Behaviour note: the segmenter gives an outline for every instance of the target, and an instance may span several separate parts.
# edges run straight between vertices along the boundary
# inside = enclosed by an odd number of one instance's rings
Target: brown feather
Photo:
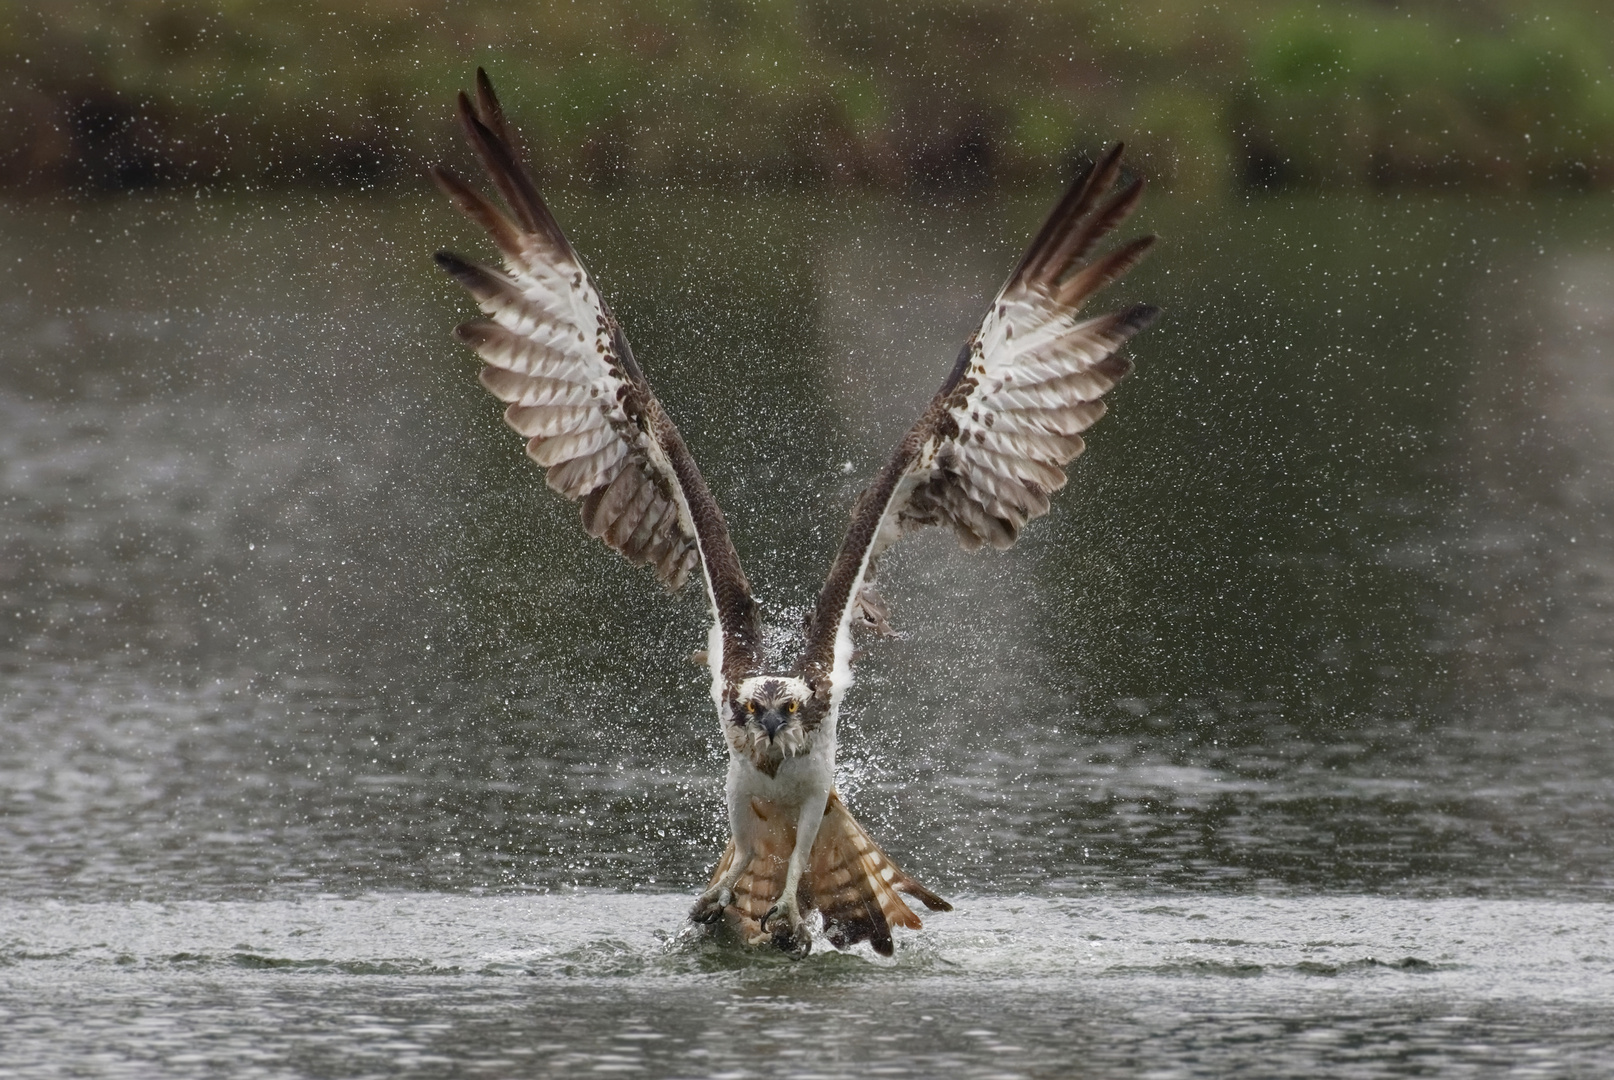
[[[520,289],[506,274],[468,261],[451,252],[439,251],[434,257],[438,265],[458,280],[479,302],[499,297],[512,304],[524,302]],[[483,324],[472,322],[461,326],[478,326]]]
[[[928,524],[948,524],[965,549],[1011,547],[1028,521],[1048,512],[1048,495],[1066,485],[1064,468],[1085,446],[1079,434],[1104,413],[1100,397],[1132,367],[1116,350],[1155,319],[1158,309],[1140,304],[1122,313],[1078,323],[1075,312],[1092,294],[1130,269],[1155,241],[1152,235],[1133,240],[1081,267],[1076,264],[1137,207],[1144,185],[1137,179],[1099,206],[1120,177],[1122,147],[1119,143],[1066,191],[1032,240],[974,334],[966,342],[943,385],[854,506],[848,528],[809,621],[797,671],[811,682],[830,675],[842,618],[886,547]]]
[[[1060,250],[1073,246],[1079,236],[1078,224],[1119,174],[1124,144],[1118,143],[1074,182],[1052,211],[1029,245],[1014,273],[1010,275],[1008,288],[1023,281],[1050,281],[1058,278],[1074,254],[1060,262]]]
[[[493,317],[464,323],[454,334],[489,362],[480,379],[489,390],[508,403],[506,422],[528,438],[527,454],[545,468],[548,485],[570,499],[579,499],[582,527],[636,563],[651,563],[663,584],[677,590],[704,555],[712,587],[712,602],[724,630],[726,666],[738,670],[756,661],[756,607],[728,534],[726,522],[676,428],[651,391],[622,330],[522,163],[517,138],[484,70],[478,68],[474,98],[462,92],[455,100],[459,121],[470,144],[509,209],[509,215],[446,168],[431,169],[432,178],[461,211],[484,228],[507,259],[507,271],[496,270],[443,251],[436,258]],[[643,441],[647,430],[667,461],[658,464]],[[573,326],[578,304],[590,309],[583,325]],[[687,506],[693,531],[686,533],[679,506]]]
[[[1057,296],[1059,302],[1074,307],[1078,306],[1091,295],[1122,276],[1138,263],[1158,239],[1153,235],[1147,235],[1133,240],[1084,268],[1059,286]]]
[[[450,170],[440,166],[433,166],[428,174],[462,212],[484,228],[499,249],[508,259],[517,260],[523,257],[521,234],[515,224],[491,202],[469,186]]]
[[[1133,212],[1141,198],[1144,186],[1143,178],[1136,178],[1116,197],[1082,226],[1072,230],[1060,245],[1057,254],[1050,259],[1050,273],[1046,279],[1050,284],[1065,276],[1076,262],[1088,254],[1100,240],[1118,226]]]
[[[495,94],[490,80],[484,68],[478,67],[476,72],[477,110],[480,119],[512,152],[512,156],[519,160],[520,156],[520,145],[513,127],[507,123],[502,107]]]
[[[903,871],[873,840],[832,791],[797,895],[802,914],[818,909],[823,917],[826,934],[838,949],[868,940],[877,952],[889,956],[893,953],[892,927],[920,930],[922,922],[898,894],[911,894],[933,910],[951,910],[950,904]],[[743,940],[754,945],[770,942],[772,936],[761,928],[760,919],[780,897],[795,841],[795,822],[776,805],[753,798],[750,808],[762,824],[760,849],[733,886],[734,900],[724,913],[728,923]],[[736,848],[732,839],[709,880],[714,884],[733,864]]]
[[[569,251],[570,247],[526,172],[514,157],[513,150],[486,124],[478,117],[469,97],[461,91],[457,99],[457,109],[462,129],[495,186],[525,232],[545,239],[562,251]]]

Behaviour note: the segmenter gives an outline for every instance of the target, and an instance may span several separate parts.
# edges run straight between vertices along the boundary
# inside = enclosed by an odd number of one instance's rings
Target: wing
[[[756,606],[728,533],[726,521],[678,431],[649,386],[613,313],[518,160],[515,141],[485,73],[478,69],[476,103],[459,94],[459,121],[511,212],[509,216],[445,168],[432,169],[434,180],[468,216],[485,228],[505,258],[503,270],[481,266],[444,251],[435,257],[473,296],[487,317],[457,326],[455,334],[486,362],[480,381],[507,405],[506,424],[528,439],[526,453],[545,469],[548,486],[580,505],[584,529],[636,564],[649,565],[668,589],[678,590],[695,567],[701,567],[716,618],[709,655],[714,675],[754,666],[758,639]]]
[[[1152,235],[1133,240],[1088,263],[1082,261],[1100,239],[1129,215],[1141,197],[1142,180],[1135,180],[1102,207],[1098,204],[1119,178],[1122,147],[1118,145],[1067,192],[1042,227],[962,351],[942,387],[853,508],[850,525],[810,619],[799,671],[837,697],[850,683],[850,628],[854,621],[884,629],[886,612],[872,588],[874,560],[902,537],[929,524],[951,528],[965,549],[1011,547],[1027,522],[1048,512],[1050,495],[1067,482],[1063,468],[1085,448],[1080,433],[1105,413],[1102,396],[1131,370],[1131,362],[1117,352],[1130,337],[1153,322],[1159,310],[1146,305],[1081,321],[1077,316],[1089,296],[1130,269],[1156,240]]]

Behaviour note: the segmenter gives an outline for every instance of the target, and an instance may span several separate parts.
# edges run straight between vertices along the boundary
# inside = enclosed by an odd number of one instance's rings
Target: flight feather
[[[948,527],[966,549],[1011,547],[1027,523],[1049,511],[1051,495],[1066,483],[1065,466],[1085,448],[1081,433],[1105,413],[1103,395],[1131,370],[1131,362],[1118,352],[1128,339],[1154,321],[1159,311],[1145,304],[1084,320],[1079,313],[1091,295],[1129,270],[1155,241],[1152,235],[1132,240],[1087,262],[1083,260],[1137,205],[1143,185],[1135,179],[1110,196],[1122,170],[1119,144],[1068,190],[1046,220],[960,353],[947,379],[853,508],[848,530],[811,617],[799,669],[809,678],[830,680],[838,692],[849,682],[850,628],[856,621],[884,627],[884,609],[871,590],[875,560],[902,537],[930,524]]]
[[[487,267],[441,251],[436,261],[471,293],[486,317],[459,325],[455,336],[483,359],[482,384],[506,405],[505,423],[527,439],[527,454],[545,469],[548,486],[580,505],[583,528],[637,565],[648,565],[667,588],[677,591],[694,570],[701,569],[721,633],[722,666],[746,670],[755,663],[758,637],[756,603],[729,537],[726,521],[677,429],[649,385],[614,314],[521,163],[513,135],[484,72],[478,71],[476,100],[462,93],[457,103],[462,128],[509,212],[504,211],[445,167],[431,170],[435,182],[465,214],[484,228],[503,256],[502,268]]]

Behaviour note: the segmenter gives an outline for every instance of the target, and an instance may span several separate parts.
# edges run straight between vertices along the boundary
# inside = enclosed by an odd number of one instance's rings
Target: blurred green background
[[[0,187],[91,190],[194,183],[300,184],[409,182],[449,144],[450,94],[485,64],[544,164],[546,183],[842,185],[894,188],[1044,182],[1073,158],[1122,137],[1148,176],[1190,196],[1257,187],[1463,188],[1513,190],[1614,187],[1614,19],[1600,0],[1228,1],[996,0],[693,0],[494,3],[490,0],[222,0],[56,0],[47,4],[0,1]]]

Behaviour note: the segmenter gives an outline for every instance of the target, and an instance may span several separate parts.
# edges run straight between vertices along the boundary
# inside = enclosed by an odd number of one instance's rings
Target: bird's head
[[[759,676],[746,679],[737,686],[730,700],[724,734],[734,751],[749,757],[761,768],[774,767],[785,758],[805,754],[811,750],[814,736],[826,711],[826,703],[805,680],[791,676]]]

